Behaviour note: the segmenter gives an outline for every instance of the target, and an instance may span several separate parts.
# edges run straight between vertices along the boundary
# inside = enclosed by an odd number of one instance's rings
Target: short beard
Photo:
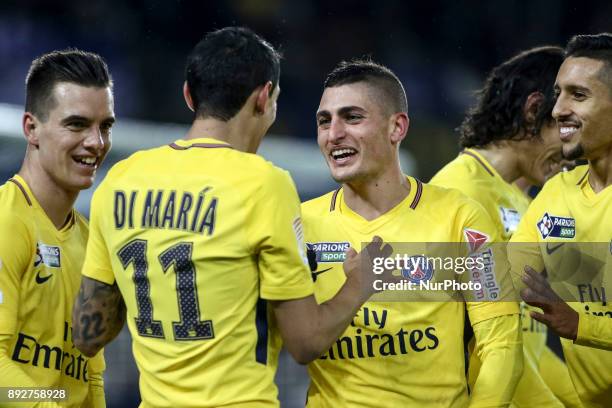
[[[563,157],[568,160],[576,160],[584,157],[584,149],[583,147],[580,143],[573,148],[573,149],[568,152],[567,153],[563,152]]]

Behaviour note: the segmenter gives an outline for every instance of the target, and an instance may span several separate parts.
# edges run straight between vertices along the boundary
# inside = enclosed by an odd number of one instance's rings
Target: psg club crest
[[[424,256],[420,255],[410,256],[407,263],[407,268],[403,268],[401,271],[403,277],[416,284],[427,281],[431,280],[433,276],[434,270],[432,263]]]
[[[575,225],[575,219],[570,217],[562,217],[550,215],[546,212],[537,224],[537,227],[543,239],[546,239],[547,237],[564,238],[570,239],[575,237],[576,226]]]

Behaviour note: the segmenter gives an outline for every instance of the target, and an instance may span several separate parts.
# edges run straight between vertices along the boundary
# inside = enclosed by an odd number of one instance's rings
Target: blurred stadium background
[[[402,147],[403,170],[426,181],[458,152],[456,129],[464,112],[475,100],[474,94],[490,68],[522,49],[545,44],[563,45],[573,34],[612,31],[612,1],[537,0],[529,1],[478,1],[434,0],[423,2],[346,0],[328,1],[236,0],[214,1],[180,0],[91,0],[85,1],[3,0],[0,4],[0,178],[5,181],[19,169],[25,148],[21,130],[25,75],[32,59],[49,50],[76,47],[100,53],[107,59],[115,81],[115,106],[118,122],[113,132],[113,149],[98,177],[99,182],[110,165],[137,150],[167,143],[183,136],[192,117],[184,105],[181,91],[185,56],[205,32],[228,25],[244,25],[256,30],[283,52],[280,99],[277,120],[260,151],[268,159],[291,172],[302,198],[307,199],[332,189],[334,185],[318,152],[314,116],[319,100],[325,75],[339,60],[368,55],[392,68],[404,83],[409,99],[411,125],[408,137]],[[129,334],[125,331],[106,350],[107,370],[105,375],[108,407],[132,407],[138,405],[138,374],[132,358]],[[304,370],[284,355],[277,378],[283,407],[302,407],[308,382]],[[81,194],[77,207],[87,215],[92,190]]]

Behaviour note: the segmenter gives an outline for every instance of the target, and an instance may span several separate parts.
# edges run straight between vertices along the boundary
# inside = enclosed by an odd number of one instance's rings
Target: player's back
[[[256,155],[236,151],[226,144],[212,139],[196,139],[137,153],[114,167],[96,193],[92,205],[92,229],[94,225],[93,210],[100,214],[96,227],[101,228],[115,277],[127,306],[128,324],[134,340],[134,354],[141,373],[140,386],[144,405],[167,406],[277,406],[273,374],[266,366],[267,350],[265,308],[258,304],[258,298],[278,298],[285,287],[287,298],[307,296],[298,290],[303,283],[289,273],[283,276],[263,273],[258,266],[258,251],[268,243],[275,231],[275,206],[284,204],[270,191],[283,188],[297,200],[288,175]],[[294,245],[296,256],[278,262],[278,267],[300,271],[293,261],[296,257],[304,270],[304,280],[310,279]],[[112,205],[113,211],[99,211]]]

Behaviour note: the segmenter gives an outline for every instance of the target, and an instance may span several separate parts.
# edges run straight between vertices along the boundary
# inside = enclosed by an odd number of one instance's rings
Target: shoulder
[[[323,195],[306,201],[302,203],[301,207],[302,211],[304,217],[311,216],[323,215],[332,211],[335,205],[337,205],[336,200],[340,189],[336,189]]]
[[[444,187],[438,185],[427,183],[428,184],[423,183],[422,202],[424,204],[431,209],[441,209],[448,211],[455,208],[468,207],[476,205],[478,208],[478,203],[459,190],[454,188]]]
[[[0,228],[4,231],[18,232],[30,231],[33,227],[33,221],[30,212],[30,207],[31,203],[29,198],[19,184],[9,179],[4,185],[0,186]]]
[[[587,175],[589,169],[588,165],[581,165],[568,172],[561,172],[557,174],[546,182],[540,194],[546,190],[550,191],[554,191],[563,190],[569,187],[580,185]]]

